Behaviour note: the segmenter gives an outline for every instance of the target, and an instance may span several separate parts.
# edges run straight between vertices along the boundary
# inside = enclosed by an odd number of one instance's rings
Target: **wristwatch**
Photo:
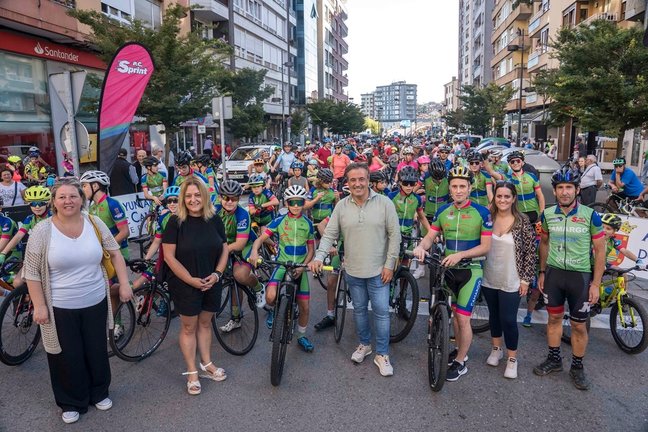
[[[219,281],[221,280],[222,276],[222,272],[221,272],[217,270],[212,273],[212,274],[217,276]]]

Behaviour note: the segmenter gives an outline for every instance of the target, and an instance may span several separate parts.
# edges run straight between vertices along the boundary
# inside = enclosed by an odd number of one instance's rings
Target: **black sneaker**
[[[573,368],[570,368],[569,374],[575,387],[580,390],[588,390],[590,384],[585,376],[584,372],[584,368],[577,369]]]
[[[317,331],[320,331],[330,327],[334,326],[335,322],[334,318],[327,315],[320,321],[320,322],[314,325],[314,326]]]
[[[457,381],[460,376],[467,374],[468,370],[466,365],[462,364],[455,360],[449,368],[447,372],[446,380],[452,382]]]
[[[536,375],[540,376],[544,376],[550,373],[555,372],[559,372],[563,370],[562,360],[558,361],[548,357],[545,361],[538,365],[534,367],[533,371]]]
[[[448,366],[451,366],[453,362],[456,358],[458,353],[458,348],[455,348],[449,353],[448,358]],[[468,361],[468,355],[466,355],[464,359],[464,363]]]

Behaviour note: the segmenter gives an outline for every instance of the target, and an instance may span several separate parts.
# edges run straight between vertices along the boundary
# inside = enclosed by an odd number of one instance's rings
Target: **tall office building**
[[[297,73],[297,87],[296,104],[302,105],[319,100],[318,75],[318,23],[317,0],[294,0],[296,14],[297,16],[296,36],[297,44],[297,55],[295,68]]]
[[[347,16],[346,5],[346,0],[317,0],[318,26],[318,61],[319,97],[341,101],[348,101],[348,95],[346,91],[348,84],[347,72],[348,68],[348,62],[344,57],[348,52],[348,45],[345,39],[348,35],[348,29],[346,25]]]
[[[404,81],[400,81],[383,86],[377,86],[374,95],[376,115],[376,119],[382,123],[385,129],[398,125],[403,120],[409,120],[413,122],[416,118],[417,88],[417,84],[408,84]]]
[[[493,31],[493,21],[491,17],[496,0],[459,0],[459,55],[458,74],[459,87],[466,85],[475,85],[482,86],[488,84],[492,79],[491,60],[493,56],[491,41],[491,35]]]

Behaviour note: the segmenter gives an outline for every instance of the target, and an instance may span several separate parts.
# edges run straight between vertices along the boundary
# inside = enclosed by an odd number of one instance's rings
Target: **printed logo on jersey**
[[[114,217],[120,219],[124,217],[125,216],[123,212],[122,212],[120,208],[115,208],[113,211],[113,213]]]
[[[571,219],[572,222],[577,223],[585,223],[586,221],[586,219],[582,217],[574,216]]]
[[[237,222],[237,230],[243,230],[247,229],[248,225],[248,220],[249,219],[245,218]]]

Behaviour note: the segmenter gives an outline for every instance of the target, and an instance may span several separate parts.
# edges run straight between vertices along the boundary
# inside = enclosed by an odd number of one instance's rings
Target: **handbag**
[[[94,229],[102,249],[103,256],[101,264],[106,271],[109,280],[116,276],[116,271],[113,264],[109,253],[103,246],[102,237],[100,232],[98,228],[93,219],[93,216],[89,215],[89,219]]]

